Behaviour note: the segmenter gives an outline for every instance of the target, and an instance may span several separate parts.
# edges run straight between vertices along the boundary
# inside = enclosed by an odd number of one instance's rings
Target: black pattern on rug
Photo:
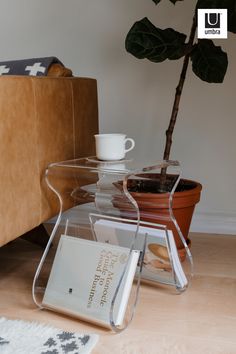
[[[85,346],[88,342],[90,338],[90,336],[89,335],[85,335],[80,337],[76,336],[75,333],[63,331],[57,334],[53,337],[48,338],[48,339],[44,344],[45,347],[48,347],[48,350],[42,352],[41,354],[55,354],[64,353],[79,354],[81,348]]]
[[[78,332],[70,332],[46,325],[35,322],[30,322],[18,320],[9,320],[4,318],[0,318],[0,352],[4,351],[4,354],[22,353],[39,354],[89,354],[98,341],[98,335],[94,334],[86,334]]]
[[[11,343],[10,342],[1,337],[0,338],[0,345],[3,345]]]

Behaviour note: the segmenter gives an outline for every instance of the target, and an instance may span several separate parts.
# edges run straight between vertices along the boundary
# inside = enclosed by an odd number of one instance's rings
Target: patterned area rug
[[[98,340],[98,335],[94,334],[85,334],[68,332],[52,327],[34,322],[29,322],[18,320],[9,320],[5,318],[0,318],[0,354],[62,354],[66,353],[73,354],[90,354]]]

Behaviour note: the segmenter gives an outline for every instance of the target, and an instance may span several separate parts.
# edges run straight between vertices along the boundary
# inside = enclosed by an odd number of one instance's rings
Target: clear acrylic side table
[[[186,290],[193,272],[192,256],[173,215],[172,208],[172,200],[175,189],[180,179],[180,167],[177,161],[165,161],[148,166],[129,160],[111,162],[105,161],[99,161],[94,157],[90,157],[50,164],[46,171],[46,181],[49,187],[57,195],[60,206],[60,210],[49,240],[35,274],[32,290],[34,301],[39,308],[46,308],[69,314],[85,320],[100,324],[110,328],[116,332],[123,331],[132,320],[137,302],[141,279],[154,284],[160,283],[172,286],[176,291],[180,293]],[[87,303],[82,300],[73,283],[74,279],[80,278],[79,288],[84,290],[83,283],[88,282],[90,274],[85,270],[91,267],[93,254],[89,249],[81,255],[72,248],[66,261],[64,258],[61,268],[58,262],[58,254],[63,240],[71,241],[82,240],[87,244],[120,247],[125,251],[126,257],[122,257],[122,263],[118,277],[113,280],[113,287],[109,285],[108,273],[113,267],[112,260],[104,257],[99,260],[104,276],[100,283],[95,283],[90,279],[93,299],[95,308],[86,308],[86,315],[80,315]],[[144,211],[140,210],[136,192],[132,193],[134,186],[144,184],[151,187],[158,179],[160,186],[163,181],[163,172],[168,181],[167,199],[161,199],[160,210],[155,217],[154,221],[150,221],[154,201],[146,202],[148,208]],[[186,250],[186,257],[185,266],[180,262],[174,240],[173,232],[178,233]],[[53,284],[53,295],[60,300],[55,307],[45,301],[48,287]],[[135,276],[128,281],[134,252],[138,252],[139,256],[135,264]],[[100,308],[101,300],[106,294],[106,305]],[[57,285],[55,278],[55,272],[59,272],[59,267],[61,271]],[[165,212],[160,211],[164,206]]]

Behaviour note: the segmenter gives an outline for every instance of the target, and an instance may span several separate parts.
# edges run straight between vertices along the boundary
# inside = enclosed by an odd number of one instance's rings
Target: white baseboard
[[[196,212],[193,217],[190,232],[212,233],[217,234],[228,234],[235,235],[236,237],[236,214],[216,213],[208,212],[202,213],[204,212]]]
[[[195,232],[215,234],[225,234],[236,235],[236,214],[231,213],[225,214],[227,213],[211,212],[195,212],[192,221],[191,225],[190,232]],[[70,214],[70,218],[75,219],[79,216],[78,215],[73,208],[63,214],[62,221],[62,225],[65,225],[66,215]],[[54,224],[56,219],[47,220],[46,224]]]

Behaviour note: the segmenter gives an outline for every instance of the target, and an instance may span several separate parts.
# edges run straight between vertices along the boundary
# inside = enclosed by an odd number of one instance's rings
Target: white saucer
[[[91,157],[86,158],[87,161],[95,163],[99,163],[112,164],[123,163],[132,161],[132,159],[128,159],[114,160],[101,160],[97,159],[97,157]]]

